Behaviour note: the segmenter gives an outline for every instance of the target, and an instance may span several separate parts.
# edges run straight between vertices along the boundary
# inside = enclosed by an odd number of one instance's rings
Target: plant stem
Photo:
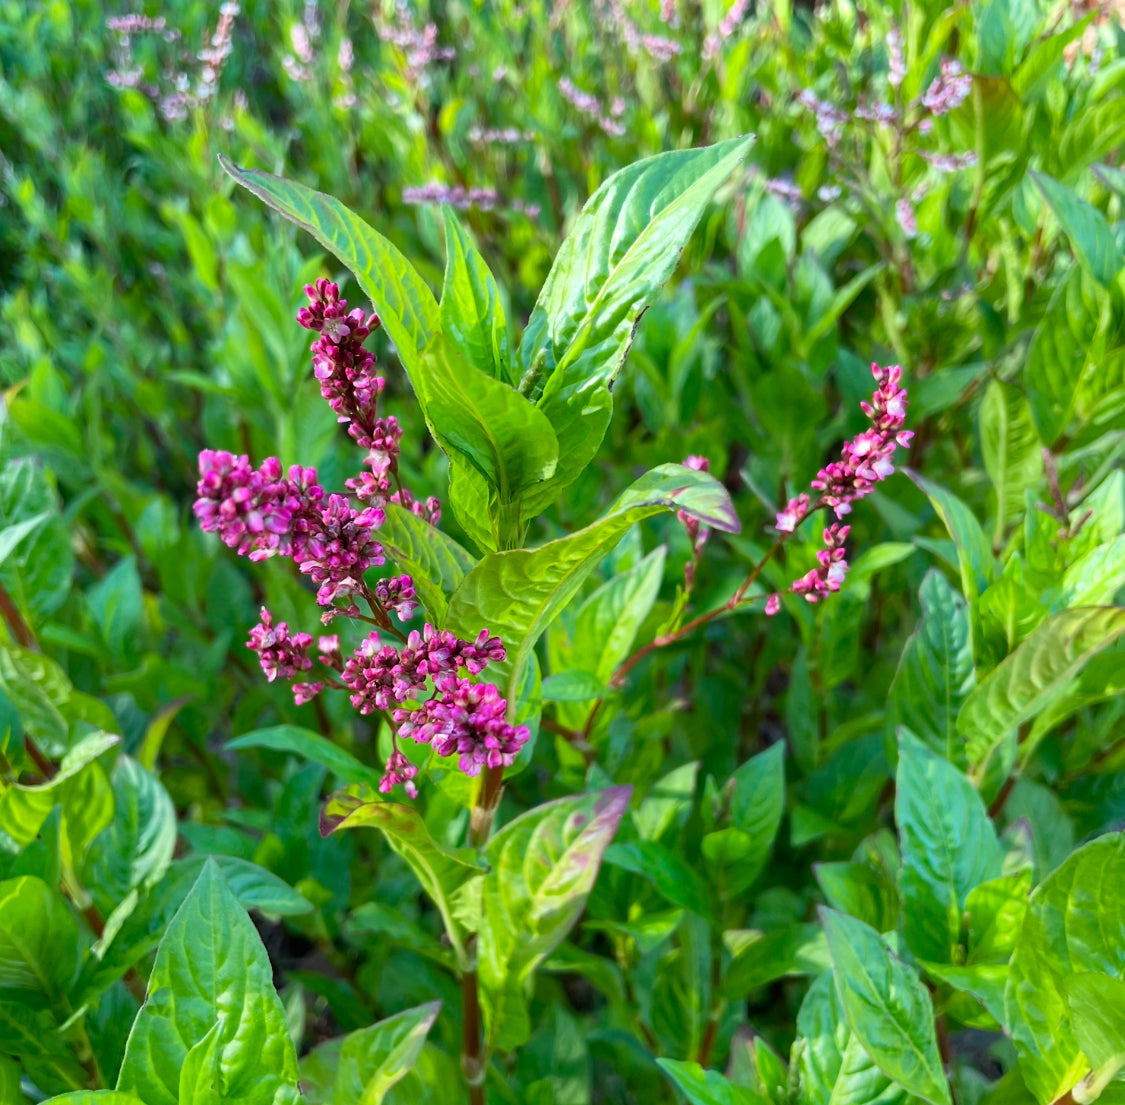
[[[57,770],[39,748],[30,736],[25,735],[24,742],[28,755],[46,781],[50,781],[55,775]]]
[[[487,844],[496,812],[502,793],[503,766],[494,768],[490,767],[485,769],[481,788],[471,814],[468,841],[471,846],[479,850]]]
[[[13,637],[20,646],[27,649],[38,650],[38,643],[32,630],[23,617],[8,591],[0,584],[0,614],[7,625]]]
[[[485,1105],[484,1084],[485,1068],[481,1053],[481,1020],[477,970],[475,966],[462,971],[461,978],[463,1009],[463,1038],[462,1069],[468,1088],[470,1105]]]

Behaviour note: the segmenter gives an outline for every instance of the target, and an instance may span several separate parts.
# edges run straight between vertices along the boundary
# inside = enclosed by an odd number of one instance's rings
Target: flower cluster
[[[959,107],[969,96],[972,86],[972,77],[964,72],[956,60],[943,60],[940,75],[933,80],[921,99],[922,106],[933,115],[940,117]]]
[[[564,77],[557,82],[558,91],[565,100],[579,112],[593,120],[604,133],[612,137],[622,137],[625,133],[625,128],[618,120],[624,113],[626,105],[623,100],[615,99],[608,112],[604,110],[597,97],[578,88],[569,79]]]
[[[871,425],[842,447],[840,459],[823,467],[809,486],[821,494],[814,500],[809,493],[803,492],[791,499],[776,516],[776,529],[780,535],[791,534],[812,511],[822,508],[831,509],[839,520],[851,512],[853,503],[867,497],[878,484],[894,472],[893,456],[898,447],[908,448],[914,433],[904,429],[908,403],[900,366],[880,366],[872,364],[872,372],[877,385],[870,402],[860,403]],[[817,552],[818,566],[790,586],[789,590],[814,603],[826,594],[838,590],[848,568],[844,543],[850,528],[836,522],[823,532],[824,547]],[[766,613],[772,615],[780,609],[780,595],[774,594],[767,599]]]
[[[503,197],[494,188],[466,188],[460,185],[452,186],[439,182],[431,182],[421,186],[404,188],[402,195],[403,202],[409,205],[447,204],[460,210],[478,209],[488,211],[498,209],[506,205]],[[525,203],[517,198],[506,202],[507,209],[534,219],[541,211],[537,205]]]

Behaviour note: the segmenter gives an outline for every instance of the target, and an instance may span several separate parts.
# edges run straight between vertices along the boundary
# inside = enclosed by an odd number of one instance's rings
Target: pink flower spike
[[[774,593],[767,598],[765,606],[765,614],[772,617],[780,611],[781,605],[780,594]]]

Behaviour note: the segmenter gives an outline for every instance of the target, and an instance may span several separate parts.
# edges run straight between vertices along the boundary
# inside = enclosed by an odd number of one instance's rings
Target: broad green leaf
[[[656,1061],[672,1082],[685,1096],[690,1105],[767,1105],[766,1098],[750,1089],[734,1085],[717,1071],[705,1070],[697,1063],[661,1058]]]
[[[535,549],[492,553],[484,558],[466,576],[451,599],[446,628],[461,636],[472,638],[484,627],[503,640],[509,655],[504,665],[491,666],[488,673],[502,689],[518,686],[538,637],[572,598],[595,567],[633,524],[663,510],[681,510],[713,529],[736,533],[739,525],[725,489],[713,477],[676,463],[655,468],[635,482],[597,523]]]
[[[1044,471],[1041,447],[1028,403],[1025,397],[1012,386],[992,380],[987,387],[979,411],[980,440],[984,465],[995,490],[998,506],[993,544],[999,547],[1005,532],[1005,524],[1022,511],[1027,490],[1038,488],[1042,481]]]
[[[47,1099],[44,1105],[148,1105],[134,1095],[113,1090],[80,1090]]]
[[[441,1001],[436,1001],[402,1012],[344,1037],[331,1040],[313,1050],[301,1061],[301,1083],[305,1101],[312,1105],[381,1105],[388,1091],[406,1075],[413,1066],[441,1009]]]
[[[71,696],[73,688],[60,667],[49,658],[38,653],[11,645],[0,646],[0,689],[17,709],[27,735],[33,739],[44,754],[50,757],[61,757],[68,749],[68,721],[62,710]]]
[[[1099,1092],[1125,1065],[1125,982],[1107,975],[1082,971],[1065,979],[1064,988],[1075,1035],[1092,1069],[1083,1082],[1081,1094],[1074,1092],[1075,1100],[1086,1101],[1096,1100]]]
[[[1030,175],[1054,212],[1080,264],[1085,268],[1105,287],[1111,287],[1125,263],[1125,258],[1117,244],[1108,222],[1103,214],[1068,188],[1044,173],[1033,170]]]
[[[52,1014],[50,1010],[33,1008],[24,1002],[0,1000],[0,1053],[18,1058],[24,1071],[40,1091],[46,1093],[62,1093],[83,1088],[88,1079],[88,1073],[79,1061],[72,1044],[59,1032],[63,1019]]]
[[[129,756],[120,756],[111,777],[114,800],[114,820],[94,839],[86,859],[83,882],[91,891],[103,911],[108,913],[133,889],[147,888],[163,877],[173,859],[177,834],[175,810],[170,796],[157,778]]]
[[[829,906],[863,921],[881,933],[895,930],[898,914],[898,896],[895,887],[882,870],[864,862],[829,862],[814,864],[814,874]]]
[[[1058,605],[1067,607],[1099,605],[1112,602],[1125,583],[1125,534],[1092,549],[1068,567],[1059,586]]]
[[[469,235],[450,207],[442,206],[445,234],[446,264],[440,306],[441,327],[460,353],[475,369],[510,384],[519,383],[513,374],[507,323],[499,289],[489,268]]]
[[[399,803],[366,800],[358,794],[341,792],[329,798],[320,814],[320,829],[323,836],[342,829],[369,826],[380,830],[391,848],[406,861],[441,914],[447,932],[455,947],[459,946],[462,929],[455,920],[451,900],[457,889],[481,872],[473,854],[465,850],[453,851],[442,847],[434,841],[416,809]]]
[[[511,386],[472,367],[443,334],[437,334],[422,353],[414,389],[432,433],[446,453],[458,452],[483,476],[503,504],[514,503],[522,492],[549,478],[555,470],[560,450],[553,427],[541,411]]]
[[[1067,983],[1075,973],[1094,972],[1125,982],[1125,836],[1113,832],[1079,848],[1033,892],[1012,959],[1005,998],[1006,1023],[1018,1048],[1020,1071],[1030,1093],[1043,1105],[1053,1102],[1079,1083],[1091,1065],[1081,1048],[1067,998]]]
[[[898,877],[903,903],[904,936],[911,951],[921,959],[937,962],[954,962],[954,951],[960,943],[962,916],[968,894],[984,881],[1000,876],[1002,857],[997,836],[979,794],[963,774],[906,731],[900,730],[895,805],[895,818],[900,837],[902,861]]]
[[[967,505],[946,489],[911,471],[911,478],[924,491],[956,546],[964,596],[972,603],[994,578],[995,565],[989,541],[980,524]]]
[[[704,836],[701,847],[710,875],[718,885],[722,897],[737,896],[746,890],[761,873],[779,828],[785,801],[784,765],[784,745],[780,742],[750,759],[735,772],[730,782],[729,824]]]
[[[180,1071],[178,1094],[179,1105],[218,1105],[221,1100],[219,1087],[221,1083],[220,1057],[218,1048],[221,1023],[216,1021],[203,1037],[193,1044],[184,1059]]]
[[[413,513],[395,504],[388,504],[385,510],[386,517],[379,531],[379,541],[401,572],[411,576],[417,596],[432,623],[439,627],[444,624],[449,598],[476,560],[460,545],[441,531]]]
[[[605,685],[588,672],[574,669],[569,669],[554,674],[543,680],[541,692],[544,701],[580,703],[587,703],[604,696],[608,693]]]
[[[804,1101],[822,1105],[906,1105],[907,1092],[896,1085],[870,1058],[849,1026],[837,989],[834,972],[828,969],[817,977],[805,996],[797,1015],[797,1033],[802,1045],[798,1061]]]
[[[956,716],[975,683],[971,629],[968,605],[937,569],[931,569],[924,578],[919,593],[922,615],[920,622],[904,648],[892,686],[890,701],[892,722],[900,723],[924,740],[932,749],[960,766],[967,764],[963,743],[957,734]]]
[[[707,886],[697,870],[690,866],[680,855],[668,848],[655,842],[642,840],[611,845],[606,854],[605,863],[638,874],[672,904],[687,909],[700,916],[709,919],[713,916]]]
[[[250,1105],[281,1105],[299,1102],[296,1055],[288,1035],[284,1011],[273,985],[273,969],[254,925],[227,886],[217,865],[209,861],[164,935],[148,983],[148,996],[130,1032],[116,1089],[136,1094],[148,1105],[179,1105],[180,1074],[193,1048],[218,1026],[214,1047],[218,1055],[217,1097]]]
[[[338,745],[314,732],[294,725],[279,725],[242,735],[227,743],[227,749],[233,751],[251,748],[262,748],[295,754],[310,762],[322,765],[345,784],[365,784],[376,789],[382,776],[382,771],[364,764]]]
[[[620,574],[598,588],[582,605],[576,617],[573,639],[574,665],[590,673],[603,685],[609,681],[617,667],[629,654],[638,633],[656,601],[663,578],[666,549],[661,545],[632,568]]]
[[[896,957],[873,929],[853,918],[822,907],[820,912],[834,969],[837,992],[850,1027],[869,1056],[885,1074],[914,1095],[934,1105],[951,1105],[949,1087],[942,1065],[935,1034],[933,1006],[926,988],[911,968]]]
[[[1008,969],[1006,964],[983,964],[977,963],[958,965],[924,962],[925,971],[939,981],[945,983],[958,992],[970,995],[977,1000],[995,1022],[995,1025],[986,1020],[982,1023],[972,1022],[978,1027],[1004,1026],[1005,1008],[1005,991]]]
[[[67,993],[77,977],[83,948],[77,925],[65,901],[56,889],[34,877],[24,876],[0,882],[0,991],[7,991],[6,997],[14,996],[13,992],[21,992],[29,1001],[38,994],[56,1008],[64,1006]]]
[[[333,197],[261,171],[241,169],[220,154],[220,164],[231,177],[280,214],[309,232],[323,247],[333,253],[353,274],[373,305],[416,388],[422,353],[441,330],[439,308],[432,292],[399,249]]]
[[[1017,943],[1027,908],[1031,885],[1031,873],[1027,870],[983,882],[968,894],[965,911],[968,923],[968,949],[970,962],[999,962],[1006,965]]]
[[[504,827],[491,840],[484,855],[491,867],[482,884],[482,924],[478,939],[480,978],[489,995],[488,1039],[504,1050],[524,1042],[515,1035],[523,1025],[508,1018],[506,1007],[536,967],[564,940],[581,915],[600,868],[602,858],[628,806],[632,788],[625,786],[567,798],[540,805]]]
[[[682,826],[687,820],[691,812],[700,762],[694,761],[676,768],[652,784],[638,808],[633,811],[633,821],[641,840],[657,841],[673,826]]]
[[[1085,607],[1062,611],[1041,625],[969,695],[958,714],[957,729],[966,741],[970,764],[980,765],[1008,732],[1047,708],[1091,659],[1125,633],[1125,607]]]
[[[744,159],[752,138],[738,138],[705,149],[674,151],[643,160],[612,174],[590,198],[558,253],[523,334],[520,350],[521,367],[543,380],[539,403],[558,435],[560,466],[555,478],[531,496],[530,512],[547,504],[588,465],[599,446],[613,406],[608,390],[627,354],[637,322],[675,266],[686,243],[718,188]]]
[[[744,1000],[748,992],[785,977],[817,976],[831,965],[823,930],[818,924],[794,924],[766,933],[750,930],[737,930],[740,946],[723,977],[722,994],[730,1000]]]

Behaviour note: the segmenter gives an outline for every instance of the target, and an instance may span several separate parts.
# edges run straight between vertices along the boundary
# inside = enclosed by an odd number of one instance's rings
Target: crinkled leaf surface
[[[832,960],[838,996],[850,1027],[870,1057],[884,1074],[916,1096],[935,1105],[950,1105],[951,1098],[936,1041],[933,1006],[928,991],[913,970],[893,954],[877,933],[863,922],[823,907],[820,911]]]
[[[739,524],[726,490],[711,476],[675,463],[655,468],[635,482],[600,520],[581,530],[535,549],[499,552],[488,555],[468,573],[451,599],[446,628],[470,640],[484,627],[503,640],[509,654],[506,663],[489,667],[489,675],[502,690],[518,684],[538,637],[576,593],[592,571],[634,523],[663,510],[681,510],[713,529],[737,533]]]
[[[629,803],[632,787],[624,786],[557,800],[536,807],[500,830],[489,843],[485,856],[491,867],[482,884],[482,922],[478,942],[480,979],[489,996],[488,1036],[500,1049],[518,1046],[525,1019],[509,1017],[506,1006],[519,1000],[519,985],[562,942],[578,920],[597,877],[603,855],[613,837]]]
[[[1120,980],[1125,979],[1125,835],[1113,832],[1078,849],[1033,892],[1011,963],[1005,999],[1006,1020],[1018,1049],[1021,1074],[1028,1089],[1042,1105],[1055,1100],[1078,1083],[1091,1065],[1083,1053],[1072,1022],[1066,993],[1067,979],[1076,973],[1095,972]]]
[[[969,893],[983,882],[1001,875],[1002,854],[997,836],[979,794],[963,774],[908,732],[900,729],[895,808],[902,858],[898,881],[903,903],[903,926],[908,946],[920,959],[949,963],[960,940],[963,913]]]
[[[1080,607],[1064,611],[1047,620],[977,686],[964,702],[957,719],[957,728],[966,741],[970,763],[979,766],[1009,731],[1045,710],[1092,658],[1125,634],[1125,607]]]
[[[228,887],[216,863],[208,862],[164,935],[148,984],[148,995],[129,1036],[117,1088],[137,1095],[148,1105],[179,1105],[180,1073],[193,1048],[218,1028],[212,1045],[217,1053],[217,1097],[245,1105],[297,1105],[297,1059],[288,1032],[284,1011],[273,985],[273,968],[253,924]]]

